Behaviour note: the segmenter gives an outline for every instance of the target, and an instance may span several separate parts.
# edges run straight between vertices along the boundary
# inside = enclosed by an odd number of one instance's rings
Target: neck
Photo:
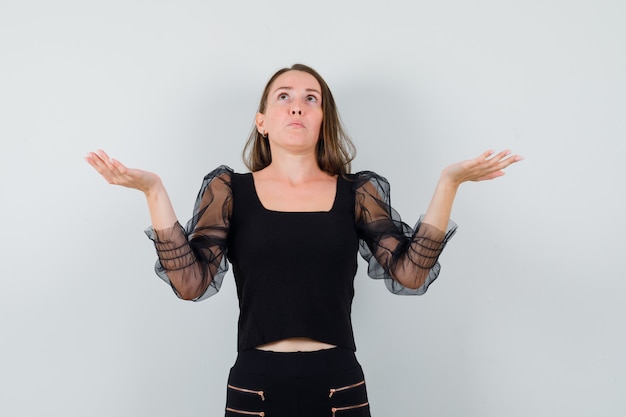
[[[272,161],[270,165],[263,170],[268,173],[287,180],[293,184],[301,183],[307,180],[318,177],[322,175],[327,176],[328,174],[321,170],[314,154],[298,155],[291,154],[287,155],[278,153],[277,155],[272,154]]]

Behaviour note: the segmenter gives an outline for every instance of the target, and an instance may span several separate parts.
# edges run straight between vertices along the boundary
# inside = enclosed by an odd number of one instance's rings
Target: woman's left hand
[[[502,151],[494,155],[494,151],[490,150],[483,153],[476,158],[455,163],[447,167],[443,170],[442,177],[452,182],[457,186],[466,181],[479,181],[490,180],[501,176],[505,174],[503,170],[512,164],[523,159],[520,155],[511,155],[511,151],[507,150]]]

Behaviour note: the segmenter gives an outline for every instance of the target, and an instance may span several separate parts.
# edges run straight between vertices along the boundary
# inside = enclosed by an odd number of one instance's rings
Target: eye
[[[289,95],[286,93],[280,93],[277,98],[279,100],[285,100],[289,98]]]
[[[313,95],[310,95],[306,97],[306,100],[310,102],[314,103],[318,102],[318,98],[317,97]]]

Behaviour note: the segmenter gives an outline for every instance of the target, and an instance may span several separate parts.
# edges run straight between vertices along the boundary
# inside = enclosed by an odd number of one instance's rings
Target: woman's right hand
[[[144,170],[128,168],[120,162],[111,158],[102,150],[94,152],[89,152],[85,158],[88,163],[109,183],[139,190],[143,192],[147,195],[161,185],[161,181],[158,175]]]

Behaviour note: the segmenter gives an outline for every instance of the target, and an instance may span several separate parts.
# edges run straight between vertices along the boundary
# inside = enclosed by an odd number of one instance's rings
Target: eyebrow
[[[294,88],[290,86],[282,86],[274,89],[272,92],[275,92],[282,89],[289,90],[293,90]],[[304,90],[307,92],[313,92],[318,94],[321,95],[321,92],[316,89],[314,89],[308,88]]]

